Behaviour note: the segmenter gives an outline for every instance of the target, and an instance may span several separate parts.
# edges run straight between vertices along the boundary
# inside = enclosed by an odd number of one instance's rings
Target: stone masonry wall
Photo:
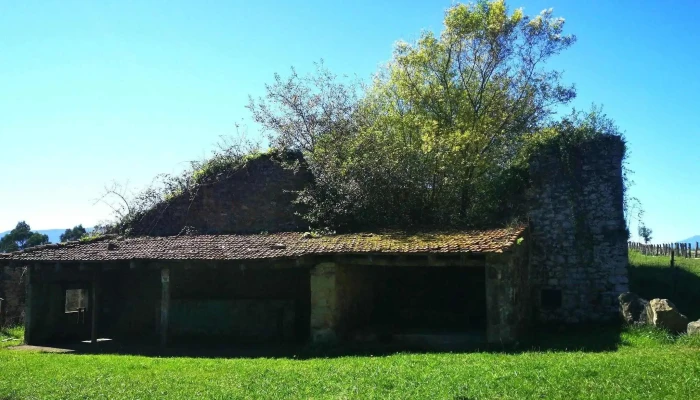
[[[311,309],[310,325],[312,342],[319,343],[331,343],[343,338],[353,330],[366,324],[370,321],[374,302],[374,286],[376,282],[376,274],[372,273],[372,268],[365,266],[345,266],[330,262],[323,262],[314,267],[310,273]]]
[[[627,233],[623,210],[623,186],[622,165],[625,149],[624,141],[617,137],[605,136],[562,149],[558,146],[550,146],[533,157],[530,164],[529,215],[531,240],[530,261],[535,311],[540,320],[573,323],[612,320],[617,314],[617,295],[628,290],[626,239]]]
[[[301,154],[290,152],[281,154],[264,154],[254,159],[247,161],[245,165],[223,177],[216,178],[202,184],[192,193],[186,192],[150,210],[141,218],[130,224],[129,236],[164,236],[177,235],[186,227],[194,228],[195,232],[200,234],[253,233],[283,231],[295,231],[308,227],[296,213],[299,209],[292,203],[296,196],[294,192],[300,190],[312,180],[311,175],[304,167],[304,163]],[[300,161],[300,168],[296,171],[283,166],[282,161],[295,161]]]
[[[331,343],[337,341],[336,331],[339,313],[337,302],[336,287],[336,275],[337,267],[335,263],[329,262],[325,262],[317,265],[310,270],[310,327],[311,341],[315,343]]]
[[[491,343],[508,343],[516,341],[529,327],[532,318],[531,288],[528,267],[528,251],[527,238],[520,242],[507,252],[488,254],[486,258],[486,304],[487,318],[486,331],[487,341]]]
[[[23,276],[24,269],[20,267],[13,267],[5,266],[0,268],[0,298],[4,299],[2,302],[2,308],[0,311],[0,326],[4,325],[11,326],[23,324],[24,310],[24,301],[26,289],[26,281]]]

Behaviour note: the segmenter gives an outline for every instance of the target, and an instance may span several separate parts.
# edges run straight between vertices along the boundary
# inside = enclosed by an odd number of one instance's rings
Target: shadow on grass
[[[206,342],[190,343],[186,346],[175,343],[164,350],[155,344],[150,345],[121,343],[113,341],[94,344],[82,343],[76,345],[60,346],[70,351],[62,354],[69,355],[100,354],[131,355],[154,357],[226,358],[278,358],[295,359],[332,358],[352,356],[386,356],[398,354],[465,353],[484,352],[514,354],[532,352],[556,351],[561,352],[600,352],[615,351],[621,344],[622,327],[616,324],[610,325],[547,326],[533,332],[529,338],[520,343],[508,345],[476,343],[458,346],[410,345],[389,342],[355,344],[351,343],[335,346],[286,345],[264,345],[232,346]]]
[[[648,266],[631,264],[629,270],[630,290],[645,299],[662,298],[668,299],[676,305],[681,313],[685,314],[690,320],[700,320],[700,276],[683,267],[684,259],[678,261],[679,268],[672,268],[665,266]]]

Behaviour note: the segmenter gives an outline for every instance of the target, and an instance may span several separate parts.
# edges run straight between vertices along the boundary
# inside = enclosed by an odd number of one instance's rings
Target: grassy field
[[[660,331],[644,327],[619,330],[611,327],[537,335],[537,340],[518,349],[444,353],[314,357],[260,358],[147,357],[134,355],[79,354],[54,354],[0,349],[0,399],[76,399],[111,398],[115,399],[186,398],[282,398],[347,399],[354,398],[497,399],[686,399],[697,398],[700,391],[700,337],[672,336]],[[632,286],[649,292],[648,298],[672,289],[690,305],[696,299],[684,291],[699,288],[696,280],[677,282],[673,288],[662,260],[632,254],[631,259]],[[700,265],[688,265],[685,273],[700,277]],[[21,328],[0,333],[0,338],[21,336]]]
[[[700,320],[700,259],[689,259],[679,258],[675,259],[675,264],[678,268],[674,269],[670,268],[670,257],[662,256],[645,256],[633,251],[630,254],[630,266],[629,270],[630,284],[630,290],[638,294],[645,299],[660,298],[670,299],[678,308],[692,320]]]

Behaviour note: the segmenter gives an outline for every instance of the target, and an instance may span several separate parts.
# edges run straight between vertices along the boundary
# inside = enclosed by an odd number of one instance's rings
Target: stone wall
[[[296,231],[308,227],[296,213],[299,209],[292,202],[297,198],[294,192],[300,190],[312,180],[311,176],[304,167],[304,163],[301,155],[293,152],[262,154],[256,158],[248,160],[243,166],[207,180],[191,193],[185,192],[148,211],[145,215],[128,225],[130,236],[164,236],[177,235],[186,227],[192,227],[195,233],[206,234],[235,233],[253,233],[283,231]],[[295,171],[285,167],[282,163],[299,161],[301,167]]]
[[[575,146],[552,145],[544,148],[530,160],[530,188],[528,194],[531,242],[530,260],[535,312],[541,321],[555,321],[572,323],[609,320],[616,317],[617,310],[616,299],[619,294],[628,290],[627,263],[627,234],[623,209],[623,186],[622,165],[626,144],[618,137],[605,136],[585,141]]]
[[[333,262],[323,262],[314,267],[311,271],[310,282],[311,288],[311,340],[316,343],[330,343],[344,339],[353,330],[366,325],[371,321],[374,303],[376,276],[371,266],[347,266],[339,265]]]
[[[526,332],[532,321],[531,283],[529,274],[528,251],[527,238],[523,239],[507,252],[488,254],[486,258],[486,308],[487,312],[486,337],[489,343],[507,343],[514,342]]]
[[[23,323],[24,313],[24,302],[26,287],[26,280],[23,275],[24,268],[18,267],[14,267],[4,266],[0,268],[0,298],[4,299],[2,302],[2,309],[0,309],[0,326],[6,325],[9,326],[19,325]]]
[[[337,340],[336,330],[338,323],[338,308],[336,292],[337,281],[336,277],[337,265],[332,262],[325,262],[317,265],[310,271],[310,320],[311,340],[315,343],[331,343]]]

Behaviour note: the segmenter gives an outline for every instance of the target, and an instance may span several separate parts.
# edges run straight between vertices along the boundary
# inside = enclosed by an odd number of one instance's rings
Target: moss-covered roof
[[[377,253],[396,254],[445,253],[500,253],[510,248],[524,232],[525,226],[499,229],[410,234],[402,233],[364,233],[333,235],[317,237],[297,232],[245,235],[209,235],[130,238],[107,237],[89,242],[73,242],[40,246],[4,255],[2,259],[9,261],[66,261],[155,260],[239,260],[285,258],[294,258],[309,255],[352,254],[372,254]]]

